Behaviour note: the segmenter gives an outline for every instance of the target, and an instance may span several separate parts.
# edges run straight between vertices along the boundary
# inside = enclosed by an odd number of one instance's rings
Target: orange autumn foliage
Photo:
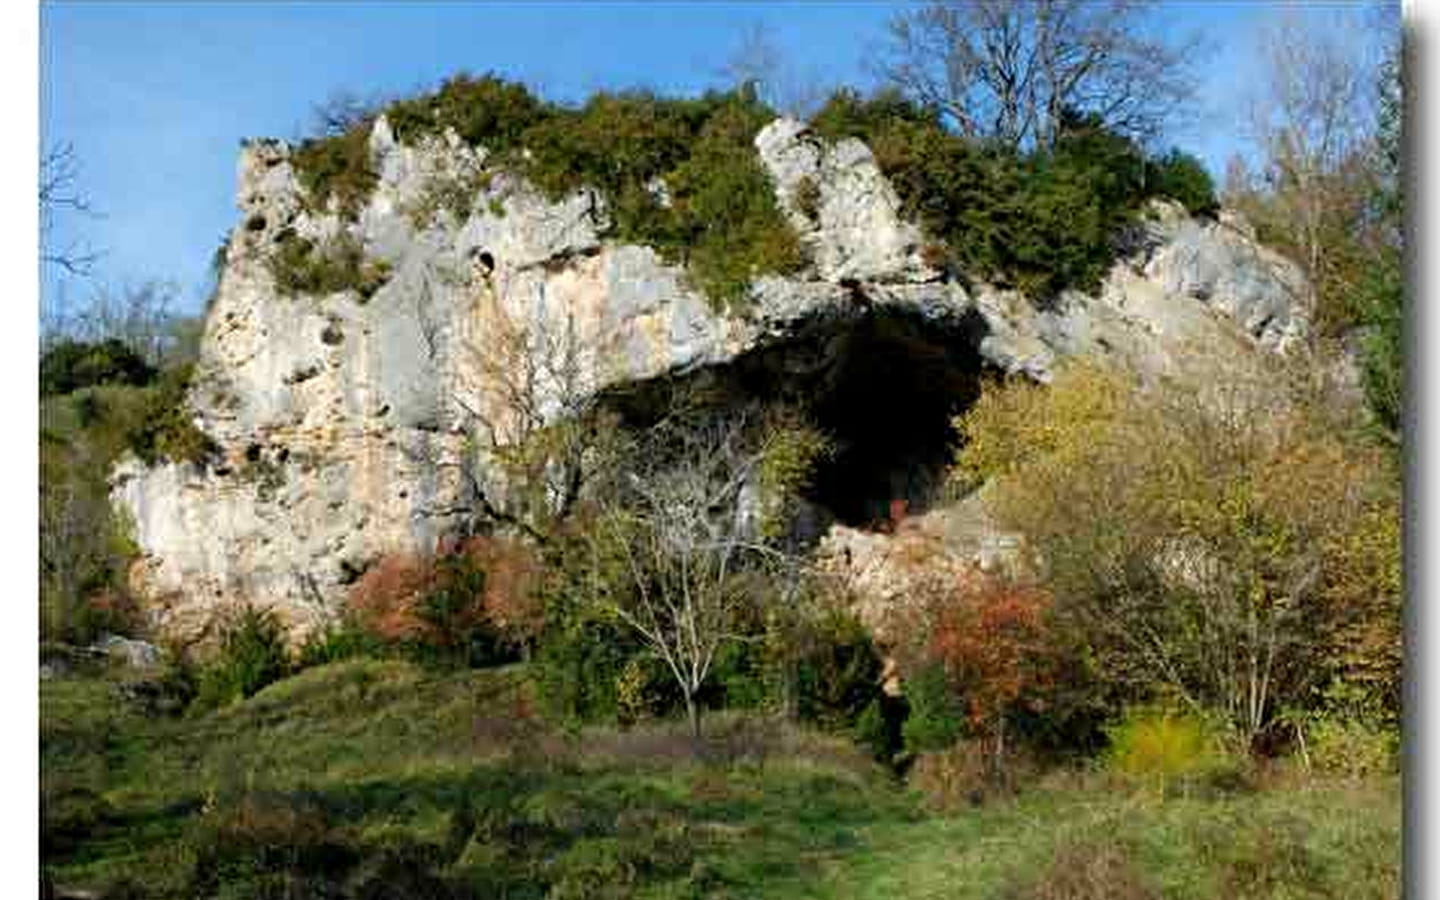
[[[1048,593],[1037,586],[1008,580],[975,571],[955,580],[946,595],[933,598],[928,611],[931,627],[926,656],[942,665],[950,683],[964,699],[972,728],[979,734],[992,734],[1007,711],[1043,684],[1054,653],[1046,617],[1052,601]]]
[[[420,604],[435,580],[435,567],[432,559],[409,554],[392,554],[383,557],[368,569],[351,588],[349,596],[349,611],[364,630],[387,641],[406,641],[426,637],[429,629],[420,612]]]
[[[349,597],[349,610],[363,629],[387,641],[418,641],[438,646],[448,646],[457,634],[481,625],[489,626],[513,643],[522,644],[534,638],[543,626],[543,606],[540,589],[543,568],[533,549],[517,540],[479,535],[457,543],[442,543],[436,555],[392,554],[381,558],[353,585]],[[449,592],[451,604],[443,623],[427,613],[426,600],[441,592]]]
[[[460,552],[475,561],[486,576],[481,602],[484,615],[488,622],[512,643],[523,644],[538,637],[544,626],[544,606],[541,588],[545,570],[541,560],[531,546],[514,539],[495,537],[476,537],[468,540],[460,547]]]

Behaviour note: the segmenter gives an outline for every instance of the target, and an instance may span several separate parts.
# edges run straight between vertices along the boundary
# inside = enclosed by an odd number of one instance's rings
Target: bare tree
[[[613,503],[603,519],[602,545],[618,556],[627,575],[623,592],[611,599],[610,607],[662,659],[683,694],[693,736],[700,737],[700,721],[696,695],[709,676],[719,650],[726,642],[741,639],[734,624],[747,599],[746,582],[741,576],[746,558],[762,548],[742,530],[736,511],[744,487],[755,478],[763,454],[747,439],[744,417],[724,418],[712,415],[701,419],[671,416],[653,429],[623,482],[622,500]]]
[[[40,220],[40,257],[42,264],[57,267],[70,275],[89,276],[101,254],[82,242],[72,242],[58,248],[53,242],[57,217],[63,213],[95,214],[89,201],[79,189],[80,164],[72,144],[63,143],[51,146],[41,157],[38,193]]]
[[[761,22],[753,22],[742,31],[735,48],[720,70],[721,75],[736,86],[752,86],[761,100],[783,114],[799,118],[809,117],[822,105],[829,91],[820,75],[813,69],[802,70],[786,60],[769,27]]]
[[[82,305],[73,309],[62,298],[50,306],[42,324],[42,350],[60,339],[96,343],[112,339],[119,340],[155,367],[188,361],[197,353],[198,333],[196,318],[177,311],[176,305],[179,288],[174,282],[153,280],[119,289],[97,287]]]
[[[621,467],[613,493],[603,499],[604,512],[593,541],[597,557],[607,558],[625,575],[608,587],[596,584],[596,593],[614,615],[633,629],[666,666],[683,694],[693,736],[700,735],[700,710],[696,698],[712,670],[718,653],[728,642],[747,640],[739,626],[741,613],[759,600],[760,591],[788,607],[807,586],[807,569],[780,529],[769,527],[767,519],[784,515],[783,501],[802,485],[826,442],[789,409],[754,407],[719,410],[697,394],[682,392],[672,400],[666,416],[647,430]]]
[[[600,409],[584,378],[581,341],[571,316],[553,317],[545,307],[541,282],[531,316],[512,311],[503,300],[504,280],[487,271],[481,275],[468,328],[444,341],[428,309],[430,293],[428,287],[417,294],[417,314],[423,337],[433,357],[445,342],[467,380],[454,391],[453,403],[463,416],[470,460],[462,472],[486,520],[514,529],[543,544],[573,512],[586,487],[603,476],[615,454],[619,434],[610,416]]]
[[[1336,251],[1345,242],[1337,241],[1361,216],[1368,197],[1374,192],[1370,126],[1372,101],[1363,50],[1341,33],[1340,26],[1291,13],[1275,21],[1262,36],[1265,73],[1250,101],[1253,138],[1261,158],[1261,177],[1268,196],[1263,218],[1290,243],[1310,276],[1310,283],[1322,304],[1328,295],[1348,292],[1346,261]]]
[[[372,119],[385,102],[381,95],[372,95],[367,98],[345,89],[338,89],[331,92],[325,101],[312,107],[312,131],[323,137],[331,137],[344,134],[353,128]]]
[[[878,74],[916,101],[933,108],[964,135],[994,139],[1014,148],[1049,144],[1057,134],[1062,112],[1068,109],[1097,114],[1106,127],[1141,140],[1155,136],[1176,106],[1194,92],[1188,69],[1202,47],[1197,37],[1174,44],[1146,35],[1147,15],[1154,4],[1145,0],[947,0],[900,13],[890,22],[888,43],[877,62]]]

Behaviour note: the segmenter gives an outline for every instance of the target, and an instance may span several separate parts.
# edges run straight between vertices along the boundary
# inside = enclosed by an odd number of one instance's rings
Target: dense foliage
[[[127,521],[109,505],[109,476],[114,463],[130,452],[149,464],[169,460],[203,463],[214,453],[214,442],[192,422],[184,396],[189,382],[189,366],[172,367],[156,375],[147,369],[149,383],[139,386],[124,382],[130,375],[123,367],[117,380],[111,360],[134,358],[108,344],[86,345],[92,349],[71,356],[61,344],[44,359],[51,361],[52,385],[86,380],[106,370],[106,380],[42,398],[40,413],[40,543],[41,631],[48,638],[85,640],[104,630],[128,630],[136,625],[126,583],[126,569],[134,552]]]
[[[1195,213],[1212,213],[1216,204],[1208,176],[1195,159],[1177,151],[1149,160],[1136,144],[1102,128],[1094,117],[1072,112],[1064,116],[1052,147],[1026,152],[959,136],[944,129],[938,116],[887,91],[865,99],[851,91],[837,92],[812,120],[811,129],[828,140],[854,136],[866,142],[899,194],[904,215],[919,222],[938,244],[929,256],[942,258],[966,275],[1013,285],[1044,299],[1066,288],[1093,289],[1108,271],[1125,227],[1135,222],[1149,197],[1165,196],[1183,203]]]
[[[1335,682],[1353,685],[1371,699],[1375,721],[1396,721],[1400,699],[1400,544],[1398,483],[1386,457],[1298,387],[1287,395],[1283,373],[1270,371],[1249,382],[1240,372],[1228,373],[1223,391],[1164,384],[1141,390],[1114,373],[1081,367],[1064,373],[1048,388],[1014,385],[988,390],[959,424],[968,440],[960,456],[959,477],[995,479],[987,503],[1001,525],[1026,535],[1046,583],[1054,593],[1059,627],[1084,641],[1101,677],[1134,702],[1152,698],[1181,702],[1196,714],[1220,716],[1246,744],[1281,727],[1282,710],[1323,706],[1322,692]]]
[[[586,187],[600,194],[615,238],[654,246],[668,261],[686,264],[697,284],[717,305],[743,301],[750,280],[758,274],[791,272],[802,263],[798,242],[774,201],[772,186],[753,151],[752,138],[774,115],[751,92],[709,93],[698,99],[666,99],[647,92],[597,93],[576,109],[539,100],[519,84],[488,75],[477,77],[462,74],[445,81],[435,93],[395,102],[383,110],[398,140],[412,144],[451,128],[465,143],[486,149],[486,170],[520,173],[554,200]],[[373,188],[375,176],[368,155],[368,135],[373,119],[366,116],[345,132],[304,142],[293,160],[311,203],[322,209],[334,198],[342,212],[354,215],[358,202]],[[460,197],[447,198],[446,207],[469,209]],[[478,191],[483,180],[450,184]]]
[[[153,381],[158,373],[143,356],[118,339],[112,338],[96,343],[71,340],[62,340],[42,354],[40,361],[40,392],[42,397],[67,394],[79,389],[104,384],[130,385],[143,387]]]
[[[1356,303],[1358,320],[1367,331],[1363,340],[1362,357],[1366,393],[1379,424],[1397,441],[1403,430],[1404,406],[1404,339],[1405,301],[1404,244],[1403,89],[1398,55],[1387,62],[1382,74],[1380,120],[1378,125],[1377,158],[1380,185],[1373,201],[1374,214],[1380,225],[1379,238],[1365,275],[1361,278]]]

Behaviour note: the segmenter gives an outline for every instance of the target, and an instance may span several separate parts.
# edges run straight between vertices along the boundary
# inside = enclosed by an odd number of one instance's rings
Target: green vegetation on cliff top
[[[372,117],[383,112],[400,142],[411,144],[451,128],[463,141],[487,150],[487,168],[521,174],[553,200],[586,186],[598,191],[610,216],[613,237],[654,247],[670,262],[685,264],[704,293],[720,307],[742,302],[755,275],[792,273],[805,263],[802,245],[776,204],[772,185],[753,148],[753,138],[776,114],[749,90],[711,92],[694,99],[663,98],[648,92],[598,93],[576,108],[539,100],[521,85],[488,75],[476,78],[463,74],[447,80],[435,93],[394,102],[341,133],[304,141],[292,158],[311,205],[354,215],[377,181],[367,149]],[[864,138],[901,194],[905,214],[921,223],[933,242],[931,261],[951,264],[966,275],[1010,283],[1043,297],[1069,287],[1094,288],[1115,256],[1118,238],[1151,196],[1170,196],[1201,215],[1215,212],[1214,186],[1197,160],[1177,150],[1153,159],[1132,142],[1101,127],[1093,117],[1069,114],[1054,150],[1023,152],[955,135],[941,126],[939,116],[889,93],[866,99],[842,90],[817,114],[812,127],[825,138]]]

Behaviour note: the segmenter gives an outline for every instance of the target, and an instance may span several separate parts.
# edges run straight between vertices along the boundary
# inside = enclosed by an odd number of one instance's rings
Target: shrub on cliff
[[[307,203],[313,209],[326,210],[333,202],[343,216],[353,218],[378,183],[378,175],[374,170],[370,157],[369,136],[372,119],[365,118],[345,132],[336,135],[303,141],[294,152],[292,159],[294,170],[304,190]]]
[[[473,146],[483,146],[492,153],[503,153],[519,145],[526,130],[544,121],[556,112],[554,107],[531,94],[524,85],[489,74],[476,77],[465,72],[446,80],[435,93],[397,101],[384,111],[398,140],[411,145],[424,135],[438,135],[453,128],[461,139]]]
[[[753,149],[753,137],[775,114],[750,91],[712,92],[695,99],[666,98],[644,91],[597,93],[578,108],[558,107],[531,94],[524,86],[493,76],[459,76],[446,80],[435,93],[395,102],[383,110],[399,142],[410,144],[451,129],[468,144],[486,149],[486,171],[506,170],[527,178],[554,201],[584,186],[596,190],[603,199],[616,238],[654,246],[670,263],[687,263],[698,287],[718,306],[742,300],[750,280],[759,274],[791,272],[803,262],[797,239],[775,202],[772,186]],[[304,142],[291,158],[312,209],[324,209],[334,198],[342,215],[352,218],[376,182],[367,146],[371,119],[364,118],[347,132]],[[298,292],[324,292],[367,282],[359,259],[331,267],[304,245],[282,248],[283,289]],[[448,206],[469,211],[463,197],[451,197]]]
[[[268,267],[280,292],[287,295],[323,295],[345,291],[355,291],[362,303],[368,301],[388,280],[390,272],[389,262],[367,257],[359,241],[346,231],[327,241],[315,241],[288,231],[280,236],[277,249],[268,259]]]
[[[835,93],[811,121],[811,128],[825,140],[857,137],[869,145],[879,166],[898,191],[904,215],[919,222],[940,247],[930,252],[933,262],[948,261],[965,274],[1017,287],[1043,299],[1068,288],[1094,289],[1115,258],[1116,238],[1151,196],[1171,195],[1199,213],[1212,209],[1214,201],[1208,178],[1191,157],[1176,152],[1151,162],[1136,144],[1102,127],[1095,118],[1068,111],[1061,116],[1059,133],[1050,149],[1025,152],[952,133],[943,126],[938,115],[908,101],[893,91],[882,91],[866,99],[847,89]]]
[[[1219,203],[1217,199],[1213,180],[1198,158],[1173,147],[1168,153],[1147,162],[1147,189],[1153,194],[1180,202],[1193,215],[1213,217],[1219,213]]]

